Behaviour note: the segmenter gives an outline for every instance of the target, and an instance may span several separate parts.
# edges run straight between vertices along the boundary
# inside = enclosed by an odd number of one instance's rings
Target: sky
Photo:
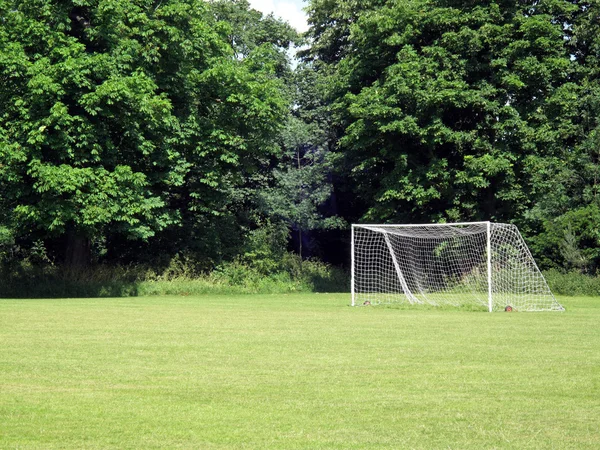
[[[276,17],[280,17],[290,23],[297,31],[302,32],[307,31],[308,27],[306,20],[306,15],[302,9],[305,5],[304,0],[249,0],[251,7],[266,14],[273,13]]]

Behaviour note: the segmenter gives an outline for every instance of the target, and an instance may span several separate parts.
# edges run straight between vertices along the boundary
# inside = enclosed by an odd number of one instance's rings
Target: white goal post
[[[469,223],[406,225],[352,225],[351,262],[351,289],[353,306],[362,305],[405,302],[411,304],[452,305],[476,305],[491,312],[507,309],[518,311],[564,311],[563,307],[556,301],[519,231],[515,225],[489,222],[473,222]]]

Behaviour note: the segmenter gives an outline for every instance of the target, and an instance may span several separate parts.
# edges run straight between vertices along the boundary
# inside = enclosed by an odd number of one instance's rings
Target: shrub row
[[[192,263],[182,258],[175,258],[167,268],[158,273],[152,268],[141,266],[97,266],[86,270],[70,271],[51,265],[41,267],[22,264],[17,267],[5,268],[0,272],[0,298],[45,298],[146,296],[150,295],[257,294],[303,292],[349,292],[349,274],[341,269],[316,260],[301,261],[296,255],[286,254],[282,260],[280,269],[269,274],[240,261],[225,263],[208,273],[197,272]],[[600,296],[600,277],[587,275],[576,272],[563,272],[552,269],[543,273],[553,293],[557,295],[574,296]]]
[[[556,295],[575,296],[600,296],[600,277],[587,275],[576,271],[568,272],[562,272],[555,269],[544,271],[544,275],[552,292]]]
[[[0,276],[0,298],[57,298],[80,297],[113,297],[163,295],[233,294],[256,293],[323,292],[349,292],[349,278],[346,272],[340,269],[316,260],[301,261],[296,255],[288,254],[282,259],[279,270],[268,274],[241,261],[225,263],[208,273],[203,273],[196,270],[192,262],[183,258],[174,258],[170,265],[158,274],[155,269],[139,265],[131,266],[96,266],[90,269],[74,271],[52,265],[38,266],[23,264],[9,268],[5,267]]]

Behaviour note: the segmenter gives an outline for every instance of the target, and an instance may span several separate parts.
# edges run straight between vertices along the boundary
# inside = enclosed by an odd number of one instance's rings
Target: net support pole
[[[487,270],[488,292],[488,309],[491,313],[493,309],[492,292],[492,269],[491,260],[492,256],[491,251],[491,224],[489,221],[486,223],[487,231]]]
[[[354,229],[354,225],[351,225],[351,302],[352,306],[355,306],[355,247],[354,249],[355,242]]]
[[[416,303],[420,304],[423,303],[412,294],[405,279],[397,259],[391,242],[387,232],[384,232],[383,234],[385,242],[388,247],[393,263],[395,269],[399,280],[405,294],[408,300],[412,304]]]

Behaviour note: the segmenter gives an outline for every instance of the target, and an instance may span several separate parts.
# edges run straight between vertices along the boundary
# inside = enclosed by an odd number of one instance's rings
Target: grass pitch
[[[199,448],[206,449],[275,448],[286,449],[515,448],[600,448],[600,298],[560,298],[566,313],[500,313],[383,307],[349,308],[349,295],[305,295],[173,297],[153,298],[35,300],[0,300],[0,448]]]

